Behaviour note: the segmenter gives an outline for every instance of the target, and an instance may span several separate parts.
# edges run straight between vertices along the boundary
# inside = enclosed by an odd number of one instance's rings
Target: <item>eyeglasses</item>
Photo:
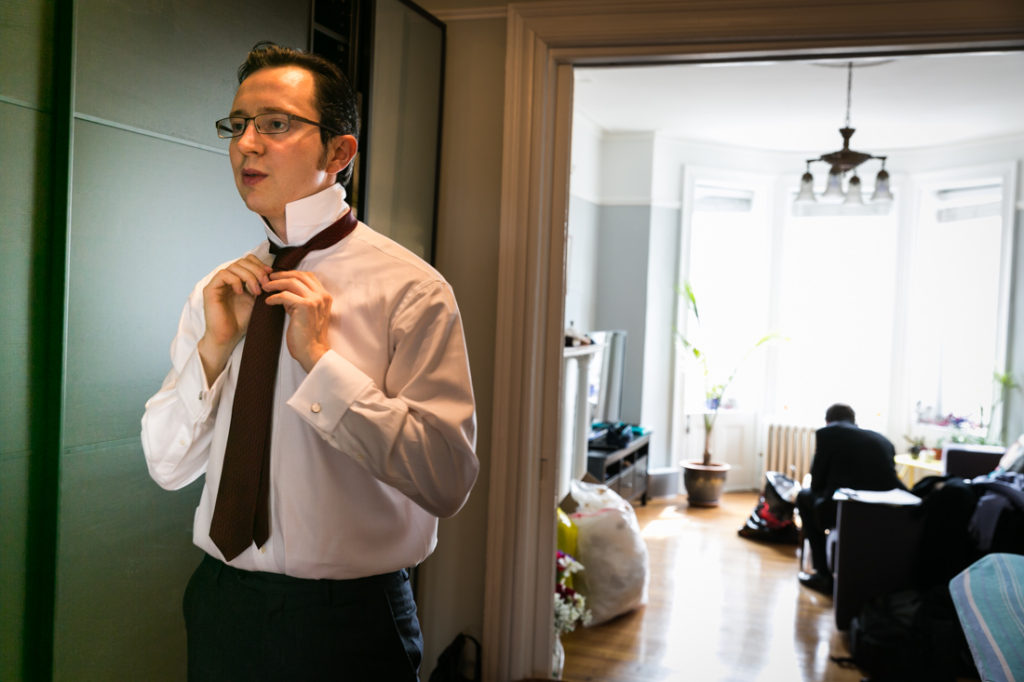
[[[215,122],[218,138],[235,138],[243,135],[249,121],[253,121],[256,131],[262,134],[281,134],[289,131],[293,120],[319,127],[337,135],[341,133],[318,122],[292,114],[280,112],[262,113],[252,117],[230,116],[219,120]]]

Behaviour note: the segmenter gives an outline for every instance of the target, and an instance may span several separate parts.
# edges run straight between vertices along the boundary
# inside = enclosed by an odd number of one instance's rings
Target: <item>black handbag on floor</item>
[[[429,677],[429,682],[482,682],[481,646],[478,640],[470,635],[460,633],[445,649],[438,658],[437,665]],[[466,667],[465,655],[467,642],[472,642],[475,647],[475,654],[472,659],[474,670],[473,677],[467,677],[463,674]]]
[[[794,488],[800,487],[794,480],[778,472],[768,471],[765,475],[766,479],[765,486],[757,505],[738,532],[741,537],[768,542],[791,544],[799,544],[799,533],[794,521],[794,503],[788,501]]]

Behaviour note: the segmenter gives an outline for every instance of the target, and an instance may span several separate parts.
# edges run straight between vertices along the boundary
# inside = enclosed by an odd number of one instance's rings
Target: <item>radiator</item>
[[[769,424],[764,464],[764,471],[778,471],[800,483],[809,472],[814,452],[816,427],[799,426],[780,424]]]

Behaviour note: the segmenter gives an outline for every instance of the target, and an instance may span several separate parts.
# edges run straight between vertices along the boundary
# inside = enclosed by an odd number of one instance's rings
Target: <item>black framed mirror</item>
[[[427,261],[433,263],[436,221],[443,101],[445,47],[445,27],[442,22],[408,0],[312,0],[311,50],[338,63],[349,75],[359,96],[362,122],[360,148],[350,185],[345,188],[360,218],[376,230],[391,237]]]

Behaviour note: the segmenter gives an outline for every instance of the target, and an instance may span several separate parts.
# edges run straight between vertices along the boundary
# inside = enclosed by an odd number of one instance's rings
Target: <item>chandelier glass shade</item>
[[[796,203],[811,203],[819,200],[848,205],[860,205],[865,203],[861,180],[858,174],[858,169],[865,161],[876,160],[881,161],[881,167],[875,178],[875,185],[869,200],[873,203],[890,202],[894,199],[891,191],[889,174],[885,169],[886,156],[879,156],[851,149],[850,140],[855,131],[850,125],[850,112],[853,62],[848,62],[846,123],[839,131],[843,140],[842,148],[806,161],[806,169],[801,178],[800,188],[796,199]],[[829,173],[824,192],[819,196],[814,193],[814,177],[811,171],[811,163],[823,163],[828,165]],[[844,190],[844,180],[849,176]]]

